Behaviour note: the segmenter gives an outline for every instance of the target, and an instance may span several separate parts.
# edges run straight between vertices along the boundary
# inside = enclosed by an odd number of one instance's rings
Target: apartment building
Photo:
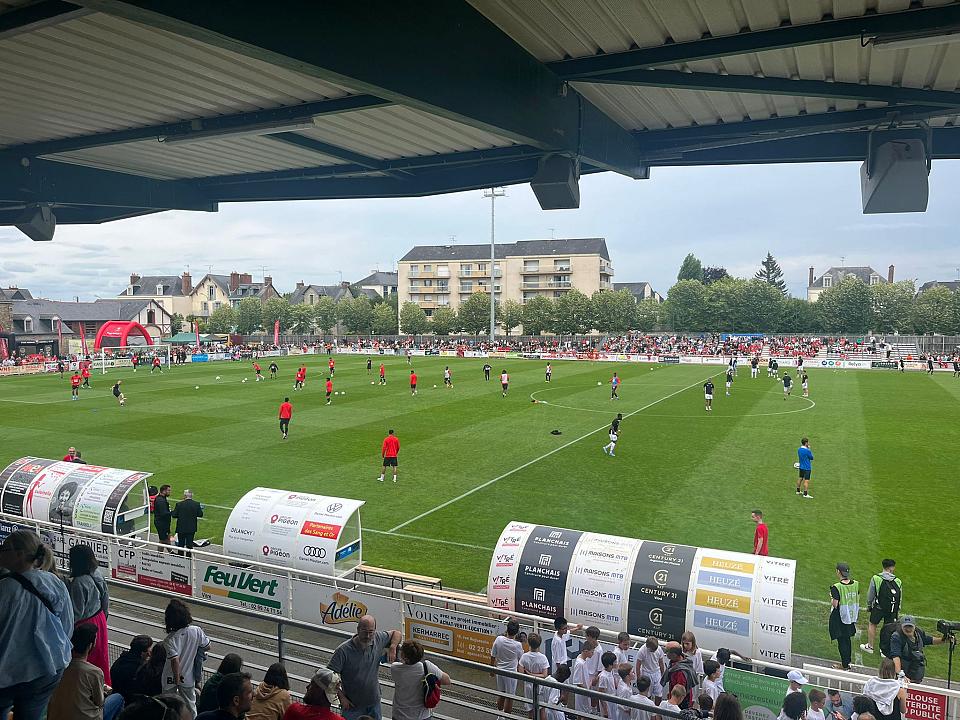
[[[612,290],[614,271],[604,238],[577,238],[570,239],[533,240],[496,244],[493,267],[494,291],[498,301],[514,300],[524,304],[538,295],[554,299],[575,288],[588,296],[598,290]],[[437,307],[449,307],[455,310],[471,295],[478,292],[489,293],[491,277],[490,245],[468,245],[415,246],[398,263],[398,303],[415,302],[430,316]]]

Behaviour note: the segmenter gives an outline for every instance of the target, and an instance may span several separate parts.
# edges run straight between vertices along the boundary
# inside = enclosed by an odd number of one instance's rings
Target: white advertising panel
[[[342,629],[351,630],[355,629],[355,623],[362,617],[369,614],[376,618],[379,630],[401,629],[402,625],[401,604],[393,598],[362,593],[344,588],[340,588],[294,579],[292,583],[292,618],[317,625],[338,627]]]
[[[511,522],[503,531],[495,546],[490,568],[487,595],[490,605],[499,609],[514,610],[514,590],[520,558],[520,551],[530,533],[536,525],[527,523]]]
[[[338,554],[338,543],[343,528],[363,505],[363,501],[267,488],[255,488],[243,496],[231,512],[224,537],[224,551],[231,556],[325,574],[340,574],[336,562],[347,559],[348,554]],[[360,552],[359,540],[350,544],[350,556]],[[357,565],[357,558],[350,557],[350,567]]]
[[[623,626],[625,622],[625,605],[627,600],[624,590],[641,542],[631,539],[585,532],[575,549],[568,573],[566,587],[566,616],[572,623],[601,626],[610,628]]]
[[[289,581],[286,577],[233,566],[227,563],[209,562],[197,562],[197,596],[204,599],[280,617],[289,615]]]
[[[111,574],[114,579],[137,583],[142,586],[158,589],[185,595],[193,595],[193,588],[191,576],[191,558],[171,551],[161,551],[128,545],[113,545],[112,550],[112,563]]]

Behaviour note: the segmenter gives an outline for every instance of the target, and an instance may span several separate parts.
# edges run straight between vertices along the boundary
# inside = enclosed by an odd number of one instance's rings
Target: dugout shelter
[[[175,209],[211,212],[225,202],[418,196],[530,182],[544,209],[578,207],[580,175],[608,171],[643,180],[658,166],[839,161],[860,161],[864,212],[925,210],[930,166],[935,159],[959,157],[960,3],[941,0],[727,0],[636,0],[630,2],[555,0],[429,0],[268,4],[242,1],[229,4],[157,0],[0,0],[0,225],[15,225],[35,240],[51,240],[57,224],[92,224]]]

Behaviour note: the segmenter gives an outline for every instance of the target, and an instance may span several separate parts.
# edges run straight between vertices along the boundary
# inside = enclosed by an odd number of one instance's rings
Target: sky
[[[501,242],[556,237],[605,237],[618,282],[648,281],[665,296],[686,253],[693,252],[706,265],[721,265],[735,276],[752,277],[769,250],[779,260],[791,295],[804,297],[809,265],[820,273],[830,266],[869,265],[886,277],[888,264],[896,265],[896,279],[948,280],[960,278],[960,250],[958,246],[960,161],[938,161],[932,167],[928,212],[866,216],[861,213],[858,163],[652,169],[650,180],[634,180],[608,173],[581,178],[581,207],[577,210],[541,211],[528,185],[512,186],[496,204],[496,238]],[[221,204],[219,213],[171,212],[100,225],[59,227],[52,243],[33,242],[11,227],[0,227],[0,286],[28,287],[36,296],[66,300],[114,297],[127,286],[130,273],[145,275],[178,274],[189,268],[196,283],[209,269],[221,275],[236,271],[270,275],[280,293],[291,291],[298,280],[319,285],[359,279],[376,269],[389,270],[414,245],[489,243],[491,202],[474,191],[427,198],[378,200],[340,200],[275,203]]]

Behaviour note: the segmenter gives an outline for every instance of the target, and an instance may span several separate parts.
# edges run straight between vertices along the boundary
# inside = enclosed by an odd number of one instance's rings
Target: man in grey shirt
[[[365,714],[381,720],[380,693],[378,673],[381,658],[386,650],[387,662],[395,662],[397,647],[403,638],[398,630],[377,631],[375,617],[366,614],[358,621],[357,634],[336,648],[328,665],[329,669],[340,675],[342,681],[339,693],[342,714],[345,720],[355,720]]]

